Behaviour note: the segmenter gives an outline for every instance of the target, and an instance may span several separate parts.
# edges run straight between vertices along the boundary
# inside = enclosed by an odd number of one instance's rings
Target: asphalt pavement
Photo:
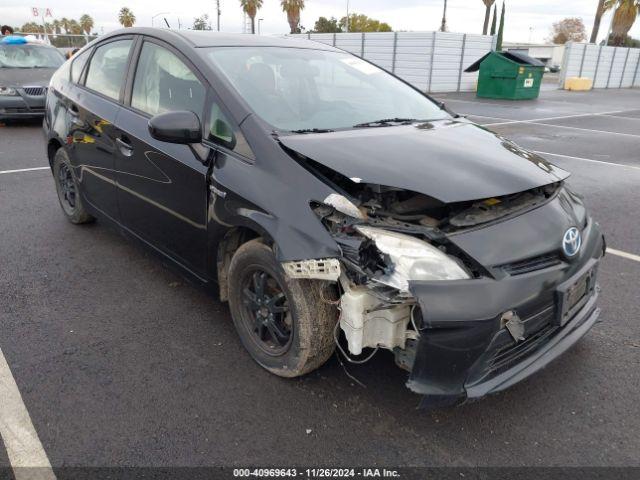
[[[607,255],[600,269],[602,319],[576,346],[542,372],[503,393],[460,407],[431,411],[416,410],[419,398],[404,387],[407,375],[394,365],[392,354],[381,352],[365,365],[346,368],[364,387],[350,378],[335,357],[317,371],[299,379],[287,380],[270,375],[251,360],[236,336],[227,307],[167,268],[156,258],[126,240],[101,222],[84,226],[70,225],[60,211],[51,174],[48,169],[9,173],[3,171],[47,166],[40,126],[32,123],[0,127],[0,348],[12,372],[41,444],[54,469],[76,466],[384,465],[391,466],[640,466],[640,419],[638,401],[640,390],[640,326],[638,322],[640,263],[633,255],[640,255],[640,89],[585,92],[544,91],[538,101],[512,102],[479,100],[472,94],[438,95],[450,108],[535,151],[572,173],[568,184],[583,194],[592,213],[607,234],[608,246],[632,256]],[[6,452],[0,442],[0,466],[9,464]]]

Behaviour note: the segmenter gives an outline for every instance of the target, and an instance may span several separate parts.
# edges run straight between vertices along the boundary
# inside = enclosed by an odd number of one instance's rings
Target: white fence
[[[592,79],[594,88],[627,88],[640,86],[640,49],[634,48],[603,46],[594,44],[574,43],[568,43],[565,52],[560,82],[563,86],[566,77],[586,77]]]
[[[465,74],[464,69],[495,47],[495,37],[471,34],[440,32],[386,32],[384,33],[369,33],[305,34],[301,35],[311,40],[331,45],[350,52],[376,64],[385,69],[392,72],[421,90],[427,92],[475,91],[478,72]]]

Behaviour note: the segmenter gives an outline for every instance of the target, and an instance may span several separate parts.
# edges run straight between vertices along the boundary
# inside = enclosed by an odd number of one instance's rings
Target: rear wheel
[[[330,298],[326,281],[290,279],[284,272],[271,249],[258,239],[242,245],[233,256],[229,270],[229,303],[234,323],[243,344],[256,362],[274,374],[285,377],[294,377],[306,374],[322,365],[334,351],[333,329],[337,321],[337,309],[323,298]]]
[[[75,177],[67,153],[61,148],[56,151],[53,162],[53,175],[60,204],[68,220],[75,224],[80,224],[89,222],[95,220],[84,208]]]

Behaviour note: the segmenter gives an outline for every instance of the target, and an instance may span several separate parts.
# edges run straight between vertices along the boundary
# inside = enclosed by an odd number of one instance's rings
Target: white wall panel
[[[363,34],[359,33],[325,34],[303,34],[299,36],[339,48],[364,58],[394,73],[423,91],[440,92],[463,91],[475,91],[478,73],[463,73],[464,69],[491,50],[494,44],[494,37],[474,34],[463,34],[444,32],[380,32]]]

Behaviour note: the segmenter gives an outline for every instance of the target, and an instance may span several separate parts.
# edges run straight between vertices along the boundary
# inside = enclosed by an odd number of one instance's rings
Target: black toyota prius
[[[365,362],[383,348],[393,352],[397,365],[408,372],[407,387],[423,396],[424,406],[452,405],[502,390],[536,372],[576,343],[594,324],[599,315],[597,269],[606,247],[598,225],[588,214],[582,198],[565,183],[569,173],[504,138],[449,112],[443,105],[377,66],[333,47],[297,39],[134,28],[113,32],[88,45],[54,75],[48,91],[45,124],[48,156],[63,213],[75,225],[97,220],[112,224],[227,301],[239,336],[251,357],[271,373],[286,377],[301,376],[321,366],[335,350],[350,362]]]

